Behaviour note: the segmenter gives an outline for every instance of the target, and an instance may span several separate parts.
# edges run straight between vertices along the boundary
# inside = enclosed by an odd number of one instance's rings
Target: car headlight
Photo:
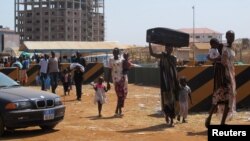
[[[60,97],[56,97],[58,98],[55,98],[55,106],[62,105],[62,101],[61,101]]]
[[[6,104],[5,109],[8,110],[17,110],[28,109],[32,109],[32,103],[28,101],[20,101],[16,102],[13,102]]]

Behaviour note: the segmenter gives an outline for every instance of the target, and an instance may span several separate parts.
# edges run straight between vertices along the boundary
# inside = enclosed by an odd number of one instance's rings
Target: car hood
[[[21,100],[28,99],[32,100],[36,99],[47,98],[52,99],[58,97],[56,94],[54,94],[44,91],[35,90],[30,88],[22,87],[15,87],[11,88],[6,88],[0,89],[0,94],[1,98],[4,98],[11,101]]]

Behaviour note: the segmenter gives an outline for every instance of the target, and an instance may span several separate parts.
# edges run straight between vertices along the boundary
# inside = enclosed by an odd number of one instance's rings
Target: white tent
[[[127,49],[132,47],[132,46],[121,44],[117,42],[87,42],[69,41],[25,41],[24,44],[24,50],[28,52],[44,52],[48,51],[63,52],[77,51],[84,52],[107,52],[112,50],[116,47],[120,49]]]

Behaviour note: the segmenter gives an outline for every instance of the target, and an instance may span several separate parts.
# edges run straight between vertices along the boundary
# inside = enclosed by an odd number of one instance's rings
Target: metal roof
[[[210,43],[195,43],[195,47],[200,50],[209,50],[211,48]]]
[[[32,51],[40,52],[47,51],[70,51],[75,51],[75,50],[83,52],[105,52],[113,50],[116,47],[120,49],[127,49],[132,47],[132,46],[121,44],[117,42],[106,42],[108,41],[100,42],[91,42],[65,41],[26,41],[22,44],[24,44],[24,50],[27,51],[31,52]]]

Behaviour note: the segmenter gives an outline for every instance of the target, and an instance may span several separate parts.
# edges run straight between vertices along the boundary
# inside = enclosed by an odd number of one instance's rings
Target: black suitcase
[[[164,28],[159,27],[155,28],[149,29],[147,31],[146,40],[148,43],[152,43],[164,45],[175,47],[185,47],[189,46],[189,34],[187,33],[182,32],[175,30],[167,28]]]

